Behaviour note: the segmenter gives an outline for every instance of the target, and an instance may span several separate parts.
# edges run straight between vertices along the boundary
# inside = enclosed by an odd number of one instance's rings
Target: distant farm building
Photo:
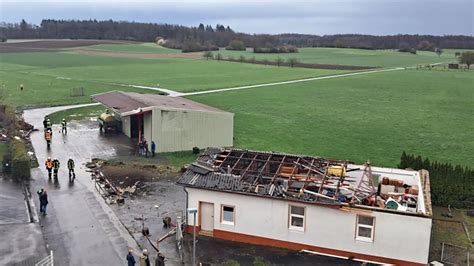
[[[455,63],[450,63],[449,65],[448,63],[448,68],[451,69],[459,69],[459,64]]]
[[[117,119],[121,120],[121,131],[127,136],[131,138],[140,140],[144,138],[150,146],[153,140],[157,146],[157,152],[172,152],[177,151],[190,150],[194,147],[202,148],[213,147],[229,147],[233,145],[233,114],[203,104],[179,97],[171,97],[152,94],[126,93],[126,92],[114,91],[91,96],[92,99],[102,104],[112,111]]]
[[[373,167],[369,163],[358,165],[345,161],[328,160],[316,157],[232,149],[209,149],[190,165],[177,182],[186,189],[186,206],[198,209],[196,228],[199,234],[235,241],[286,248],[375,263],[403,265],[426,265],[428,261],[432,221],[432,212],[428,172],[424,170],[420,171]],[[193,216],[187,216],[187,232],[193,232]]]

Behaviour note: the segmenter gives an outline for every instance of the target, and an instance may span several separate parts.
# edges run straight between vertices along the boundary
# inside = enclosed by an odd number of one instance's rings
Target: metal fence
[[[84,96],[84,88],[82,87],[75,87],[71,89],[71,96],[73,97]]]
[[[464,247],[454,245],[442,242],[442,246],[441,257],[441,262],[442,262],[448,265],[465,265],[469,266],[469,249]]]
[[[50,254],[50,255],[44,258],[35,264],[35,266],[53,266],[54,264],[54,259],[53,252],[51,249]]]

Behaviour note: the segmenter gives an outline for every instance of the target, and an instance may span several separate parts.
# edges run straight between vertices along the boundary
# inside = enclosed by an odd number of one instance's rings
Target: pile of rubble
[[[151,191],[150,183],[162,177],[165,177],[173,171],[171,167],[162,165],[158,166],[154,165],[130,165],[120,162],[110,163],[106,161],[98,159],[93,159],[85,165],[88,168],[92,178],[95,182],[96,188],[106,201],[111,204],[116,203],[120,204],[125,202],[125,198],[131,198],[145,196]]]

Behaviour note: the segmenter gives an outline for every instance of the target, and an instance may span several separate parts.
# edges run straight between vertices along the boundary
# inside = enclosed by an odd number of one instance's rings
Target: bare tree
[[[276,62],[278,67],[280,67],[284,60],[282,58],[278,57],[275,61]]]
[[[468,68],[469,69],[470,69],[470,65],[474,63],[474,52],[463,52],[459,58],[459,62],[462,64],[466,64]]]
[[[289,58],[287,61],[290,65],[292,68],[299,62],[297,58]]]
[[[439,58],[443,52],[444,51],[440,48],[435,48],[435,52],[438,56]]]
[[[206,51],[203,53],[203,57],[207,59],[205,60],[210,60],[208,59],[213,58],[213,53],[210,51]]]

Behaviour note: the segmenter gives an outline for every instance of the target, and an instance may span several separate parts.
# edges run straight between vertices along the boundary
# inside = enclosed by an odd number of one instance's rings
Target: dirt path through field
[[[167,93],[171,97],[181,97],[222,92],[238,90],[255,88],[268,87],[289,84],[320,80],[328,79],[341,78],[349,76],[364,75],[383,72],[396,71],[406,69],[405,68],[398,68],[382,69],[367,71],[357,72],[342,74],[333,75],[318,77],[309,78],[294,80],[285,81],[268,83],[251,85],[209,90],[184,93],[172,90],[156,87],[150,87],[138,85],[124,84],[112,84],[114,85],[152,90],[157,91],[161,91]]]
[[[178,59],[199,59],[203,57],[203,52],[181,53],[145,53],[137,52],[109,51],[86,48],[80,47],[82,48],[73,48],[68,50],[69,52],[74,53],[85,55],[101,56],[110,57],[127,58],[150,59],[165,59],[169,58]]]

